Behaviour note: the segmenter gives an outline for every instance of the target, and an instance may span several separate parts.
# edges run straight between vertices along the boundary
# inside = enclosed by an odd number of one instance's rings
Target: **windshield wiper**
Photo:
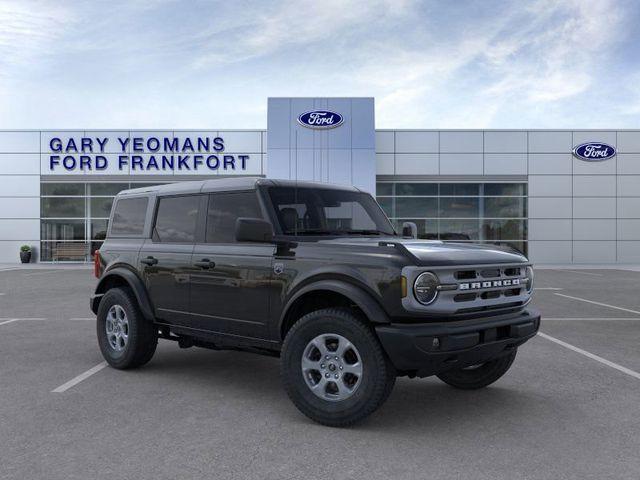
[[[336,235],[340,233],[338,231],[328,230],[315,229],[314,230],[310,230],[290,231],[286,233],[289,235]]]
[[[386,235],[388,234],[379,230],[366,230],[362,229],[364,230],[348,230],[344,231],[345,233],[350,234],[373,235]]]

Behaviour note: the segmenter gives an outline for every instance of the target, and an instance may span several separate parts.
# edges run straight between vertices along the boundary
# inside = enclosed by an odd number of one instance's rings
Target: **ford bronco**
[[[279,357],[283,386],[296,407],[311,419],[329,426],[346,426],[366,418],[387,399],[398,376],[423,377],[434,375],[451,386],[462,389],[480,389],[498,380],[512,365],[519,346],[537,334],[541,316],[527,307],[533,290],[533,271],[526,257],[509,247],[417,240],[409,224],[400,236],[371,195],[352,187],[257,178],[233,178],[169,184],[123,191],[115,198],[105,242],[95,256],[95,275],[100,279],[89,305],[97,317],[97,341],[107,363],[118,369],[136,368],[152,360],[159,339],[175,341],[181,347],[242,350]]]

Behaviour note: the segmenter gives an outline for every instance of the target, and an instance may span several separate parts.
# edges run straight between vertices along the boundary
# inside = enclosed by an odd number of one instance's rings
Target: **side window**
[[[228,193],[210,194],[207,218],[206,237],[206,243],[235,243],[235,225],[237,218],[241,217],[256,218],[263,218],[255,192],[240,192],[236,193]]]
[[[155,241],[174,243],[191,243],[195,241],[196,226],[200,196],[194,195],[188,196],[168,197],[160,198],[157,213],[155,226],[153,236]]]
[[[136,198],[120,198],[117,200],[113,216],[112,228],[110,233],[113,235],[142,235],[143,231],[148,202],[148,197],[138,197]]]

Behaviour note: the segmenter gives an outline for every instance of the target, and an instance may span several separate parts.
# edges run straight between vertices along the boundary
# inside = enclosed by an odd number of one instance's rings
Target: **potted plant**
[[[28,245],[24,245],[20,247],[20,259],[23,264],[28,263],[30,263],[31,259],[32,253],[31,247]]]

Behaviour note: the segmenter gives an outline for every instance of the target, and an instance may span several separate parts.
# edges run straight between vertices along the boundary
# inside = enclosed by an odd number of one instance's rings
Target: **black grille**
[[[496,268],[497,269],[487,269],[480,271],[480,275],[485,278],[491,278],[500,277],[500,269]]]
[[[476,299],[476,293],[465,293],[463,294],[456,294],[454,297],[454,301],[457,302],[465,302],[472,301]]]
[[[466,271],[459,271],[455,272],[454,277],[459,280],[465,280],[474,279],[478,276],[475,270],[468,270]]]
[[[500,291],[486,291],[481,294],[481,298],[484,299],[490,299],[499,298],[500,296]]]

